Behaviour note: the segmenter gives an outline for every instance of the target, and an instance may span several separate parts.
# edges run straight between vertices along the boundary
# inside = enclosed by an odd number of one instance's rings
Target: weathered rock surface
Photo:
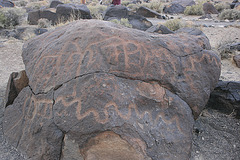
[[[223,81],[219,81],[219,82],[213,92],[211,93],[209,101],[207,105],[208,108],[212,108],[222,112],[226,114],[236,114],[234,115],[238,118],[240,118],[240,82]]]
[[[37,37],[23,47],[23,59],[26,66],[26,72],[29,79],[29,87],[24,88],[15,100],[13,104],[6,107],[3,126],[4,134],[9,142],[16,147],[26,156],[30,159],[57,159],[61,157],[76,157],[80,159],[151,159],[155,160],[162,159],[189,159],[191,150],[193,120],[193,116],[197,117],[202,110],[219,77],[220,71],[220,60],[201,37],[184,34],[170,35],[155,35],[137,30],[127,28],[103,21],[91,20],[82,20],[58,28]],[[81,151],[71,156],[71,149]]]

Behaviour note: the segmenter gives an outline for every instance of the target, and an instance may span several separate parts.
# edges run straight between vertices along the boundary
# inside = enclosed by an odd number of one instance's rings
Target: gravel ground
[[[4,110],[3,105],[3,101],[6,87],[9,76],[12,72],[20,71],[24,69],[24,66],[22,60],[21,54],[21,50],[23,43],[20,41],[14,39],[12,40],[4,39],[0,39],[0,160],[24,160],[24,158],[12,147],[6,142],[3,136],[2,126],[3,114]]]

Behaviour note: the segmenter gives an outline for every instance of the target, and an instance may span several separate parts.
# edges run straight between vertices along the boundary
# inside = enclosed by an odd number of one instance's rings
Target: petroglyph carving
[[[131,159],[167,159],[171,160],[178,159],[186,159],[190,157],[192,130],[194,120],[199,114],[206,103],[210,93],[219,78],[220,68],[220,62],[217,56],[211,50],[208,40],[204,37],[181,34],[177,35],[156,35],[118,26],[114,23],[93,20],[89,21],[81,20],[56,29],[34,39],[24,46],[23,53],[23,59],[26,66],[26,72],[29,79],[29,87],[22,90],[12,105],[7,106],[4,117],[4,133],[9,142],[13,144],[25,155],[29,158],[38,159],[63,159],[68,157],[67,152],[72,143],[75,150],[78,145],[79,151],[75,156],[79,156],[79,159],[103,159],[107,157],[122,159],[127,156]],[[122,151],[117,154],[111,154],[117,150]],[[119,146],[111,146],[115,143],[119,143]],[[124,151],[129,148],[128,152]]]

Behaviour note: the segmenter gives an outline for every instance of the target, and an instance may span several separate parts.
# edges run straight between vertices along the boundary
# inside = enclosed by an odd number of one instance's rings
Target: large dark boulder
[[[33,39],[23,46],[23,59],[29,81],[29,87],[23,88],[11,106],[7,106],[4,114],[3,131],[7,141],[15,147],[29,159],[78,159],[120,159],[143,160],[150,159],[154,160],[165,159],[170,160],[189,159],[192,145],[192,134],[194,119],[200,114],[217,82],[220,74],[220,61],[214,52],[210,50],[209,41],[204,41],[198,36],[193,36],[186,34],[159,35],[128,28],[104,21],[92,20],[81,20],[57,28]]]
[[[71,4],[61,4],[57,5],[56,12],[58,18],[65,18],[63,19],[67,20],[71,18],[78,19],[82,18],[80,19],[90,19],[92,18],[90,12],[90,11],[87,7],[87,6],[83,4],[77,5],[79,4],[73,4],[69,3]]]
[[[164,17],[162,15],[155,11],[143,6],[142,6],[138,8],[136,12],[138,15],[141,15],[148,18],[157,18],[161,19]]]
[[[12,1],[6,0],[0,0],[0,8],[5,7],[14,7],[15,5]]]
[[[30,11],[28,14],[28,23],[32,25],[36,25],[38,24],[38,20],[42,18],[48,19],[53,24],[57,23],[58,20],[57,15],[55,12],[55,10],[51,9],[46,9],[42,10]]]
[[[205,14],[218,14],[218,12],[212,3],[208,2],[207,2],[203,4],[203,10]]]
[[[111,6],[106,9],[103,15],[103,20],[107,20],[106,21],[110,19],[116,19],[120,20],[122,18],[127,18],[129,13],[128,9],[127,8],[127,7],[121,5],[117,5],[115,6]]]
[[[240,82],[226,81],[219,81],[219,82],[213,92],[211,92],[210,98],[208,102],[207,107],[215,109],[222,112],[226,114],[236,114],[234,115],[238,118],[240,118]]]
[[[130,24],[131,24],[133,28],[145,31],[152,26],[152,23],[145,18],[145,17],[132,12],[128,11],[127,7],[119,5],[115,6],[112,6],[108,7],[106,11],[104,13],[104,18],[102,19],[109,21],[113,19],[116,19],[121,20],[121,18],[129,19],[128,20]]]
[[[169,5],[164,7],[163,12],[169,14],[177,14],[184,13],[185,7],[184,8],[181,4],[175,3],[173,3]]]

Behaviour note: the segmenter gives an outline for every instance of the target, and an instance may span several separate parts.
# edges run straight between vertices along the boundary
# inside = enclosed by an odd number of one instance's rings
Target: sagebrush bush
[[[102,19],[103,18],[102,16],[103,12],[107,9],[107,6],[103,5],[100,5],[98,4],[94,6],[92,5],[88,5],[88,7],[90,11],[92,18],[97,19]]]
[[[47,20],[49,19],[42,18],[38,20],[38,27],[41,28],[49,28],[51,25],[51,21]]]
[[[127,18],[121,18],[121,20],[119,20],[115,19],[111,20],[111,22],[122,25],[129,28],[132,28],[132,26],[129,22]]]
[[[184,15],[203,15],[204,13],[203,8],[203,4],[202,3],[198,3],[198,4],[190,6],[187,6],[185,10],[184,11]]]
[[[233,9],[227,9],[223,11],[222,11],[219,16],[219,19],[222,20],[228,19],[229,20],[236,20],[240,19],[240,11]]]
[[[163,6],[161,1],[157,0],[154,0],[150,1],[150,3],[146,3],[144,2],[140,4],[139,3],[135,4],[131,4],[131,3],[127,5],[127,8],[131,9],[130,10],[135,12],[139,7],[143,6],[153,10],[159,13],[162,13],[163,11]]]
[[[175,31],[183,27],[185,27],[184,23],[179,19],[172,19],[174,20],[169,20],[163,24],[165,26],[170,29],[170,30]]]
[[[230,4],[225,2],[221,2],[214,5],[214,6],[219,13],[226,9],[231,9],[230,6]]]
[[[5,28],[12,28],[20,24],[20,21],[25,12],[24,10],[17,8],[1,8],[0,11],[0,27]]]

